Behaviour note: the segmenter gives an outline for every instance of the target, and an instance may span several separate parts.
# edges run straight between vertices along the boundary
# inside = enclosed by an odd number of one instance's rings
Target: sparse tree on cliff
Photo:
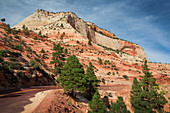
[[[91,47],[92,44],[90,40],[88,41],[88,45],[90,45]]]
[[[105,105],[102,100],[98,91],[97,90],[93,96],[92,100],[90,102],[89,100],[89,104],[90,110],[87,112],[90,113],[107,113],[107,110]]]
[[[94,72],[93,66],[91,62],[90,62],[88,67],[87,68],[85,76],[85,81],[84,79],[86,86],[86,93],[89,99],[93,99],[92,98],[94,94],[97,90],[98,85],[99,86],[98,82],[99,84],[99,81],[96,76]]]
[[[128,111],[122,97],[118,96],[118,99],[116,103],[113,103],[111,100],[111,106],[109,112],[110,113],[130,113],[130,111]]]
[[[5,18],[2,18],[1,21],[4,22],[5,22]]]
[[[61,73],[61,69],[63,68],[65,57],[64,59],[65,56],[63,50],[64,48],[60,46],[60,43],[56,44],[58,45],[54,44],[53,50],[55,50],[55,52],[53,52],[53,56],[52,60],[54,60],[49,63],[51,64],[55,64],[55,72],[56,74],[60,74]]]
[[[146,60],[143,66],[143,73],[146,75],[142,76],[138,83],[137,79],[134,79],[132,87],[131,96],[130,100],[131,100],[132,107],[134,108],[134,112],[139,113],[155,113],[157,112],[162,113],[165,111],[163,110],[165,103],[166,105],[167,101],[164,97],[162,93],[158,93],[158,90],[159,86],[160,85],[156,84],[156,80],[157,79],[153,78],[152,72],[149,72],[149,69],[147,65],[147,61]]]
[[[84,91],[85,89],[83,78],[84,78],[84,69],[82,64],[80,63],[79,62],[78,58],[74,55],[70,55],[67,59],[67,61],[63,68],[62,72],[61,70],[61,75],[58,79],[58,80],[61,84],[61,85],[64,89],[66,91],[71,92],[71,95],[73,95],[73,92],[76,91]]]
[[[39,31],[38,35],[41,36],[41,31]]]

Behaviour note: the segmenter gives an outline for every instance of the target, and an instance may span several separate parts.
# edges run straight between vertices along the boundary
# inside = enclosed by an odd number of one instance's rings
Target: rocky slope
[[[61,46],[68,49],[68,55],[75,54],[86,70],[86,66],[91,62],[93,63],[96,75],[99,80],[101,80],[100,84],[99,91],[102,97],[107,96],[109,99],[109,101],[116,101],[117,96],[122,96],[124,99],[128,109],[132,111],[129,99],[130,95],[131,86],[133,82],[133,77],[139,78],[144,75],[142,71],[142,59],[144,58],[148,59],[143,49],[138,45],[119,39],[113,34],[107,31],[101,29],[89,22],[85,22],[77,17],[74,13],[69,12],[65,13],[64,12],[58,13],[50,13],[46,11],[42,10],[37,10],[34,14],[26,18],[22,22],[15,26],[18,30],[13,29],[11,34],[4,29],[8,29],[6,25],[0,22],[0,50],[8,50],[20,53],[22,59],[25,59],[27,63],[23,62],[17,59],[17,62],[21,63],[25,69],[19,71],[27,73],[22,77],[26,77],[27,75],[31,75],[32,79],[30,83],[34,85],[33,83],[48,85],[54,82],[45,82],[52,76],[44,76],[44,74],[36,71],[39,78],[37,82],[36,75],[33,70],[32,72],[33,67],[29,65],[31,58],[37,61],[40,65],[43,70],[49,75],[53,74],[54,65],[49,64],[52,59],[53,43],[61,43]],[[170,97],[170,64],[152,63],[148,63],[150,70],[153,74],[160,86],[165,92],[165,96],[169,103],[165,107],[166,111],[170,110],[169,109],[170,102],[167,97]],[[9,85],[18,83],[9,78],[10,74],[5,74],[0,71],[0,80],[4,82],[5,86],[1,85],[1,87],[6,88],[7,84]],[[63,103],[58,103],[60,104],[56,106],[54,102],[51,106],[50,110],[53,111],[58,108],[63,107]],[[29,28],[29,34],[25,33],[23,29],[23,25]],[[21,50],[15,49],[15,44],[23,46]],[[4,59],[4,61],[10,61],[10,55],[7,55]],[[102,64],[98,64],[98,58],[102,58]],[[92,46],[88,45],[89,38],[92,42]],[[23,79],[19,79],[24,83],[28,83]],[[40,52],[42,48],[45,50],[45,53]],[[19,70],[15,69],[11,69],[16,73]],[[27,70],[28,68],[25,64],[29,66],[30,70],[30,71]],[[37,34],[41,31],[42,36]],[[69,106],[67,101],[64,105]],[[11,76],[15,77],[18,75],[14,74]],[[87,105],[85,110],[83,106],[83,110],[87,111]],[[76,105],[81,105],[82,102],[80,102]],[[68,101],[68,99],[64,99],[62,100]],[[72,108],[69,107],[70,110],[74,110]],[[126,74],[127,78],[124,77]],[[66,97],[59,95],[64,98]]]
[[[116,50],[117,50],[127,54],[125,54],[126,58],[124,59],[130,59],[129,57],[133,56],[135,58],[131,58],[134,59],[142,61],[144,59],[149,60],[146,54],[141,46],[138,45],[131,42],[125,41],[121,39],[117,38],[118,37],[114,34],[100,28],[95,25],[95,24],[88,22],[82,21],[84,20],[80,18],[75,14],[71,12],[62,12],[56,13],[48,12],[44,10],[40,9],[38,9],[35,13],[26,18],[21,22],[15,26],[17,29],[21,29],[23,25],[27,26],[30,29],[36,32],[38,32],[41,30],[43,34],[44,34],[48,33],[49,35],[58,32],[66,32],[73,33],[77,32],[84,37],[94,42],[94,43],[102,45],[108,47],[106,48],[110,48],[115,51]]]

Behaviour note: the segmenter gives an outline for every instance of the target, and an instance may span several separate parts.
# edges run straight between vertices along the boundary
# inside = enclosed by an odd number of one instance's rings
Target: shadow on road
[[[21,91],[21,88],[16,88],[18,89],[10,89],[4,90],[0,90],[0,95],[6,94],[14,92]]]
[[[14,97],[18,97],[22,95],[20,94],[13,94],[9,95],[0,97],[1,98],[7,98]]]

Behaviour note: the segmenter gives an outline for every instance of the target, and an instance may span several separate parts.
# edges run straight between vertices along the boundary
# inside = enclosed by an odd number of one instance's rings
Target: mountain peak
[[[54,37],[56,33],[62,33],[64,32],[68,34],[75,34],[79,36],[84,37],[85,40],[90,40],[95,43],[106,47],[109,48],[111,48],[111,50],[120,50],[125,53],[126,53],[131,56],[135,57],[139,60],[143,60],[145,59],[149,61],[149,60],[146,54],[142,48],[138,45],[131,42],[119,39],[115,34],[108,31],[100,28],[93,23],[89,22],[86,22],[82,19],[78,17],[75,13],[71,12],[57,12],[55,13],[46,11],[42,9],[38,9],[36,12],[31,15],[15,26],[18,29],[22,29],[22,26],[25,25],[29,29],[37,33],[41,31],[42,34],[44,35],[48,34],[50,38],[50,35]]]

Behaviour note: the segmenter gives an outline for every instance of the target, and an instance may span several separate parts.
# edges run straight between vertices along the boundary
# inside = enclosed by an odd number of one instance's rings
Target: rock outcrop
[[[36,31],[34,32],[38,32],[41,30],[43,34],[47,34],[46,33],[50,34],[57,31],[58,32],[69,32],[73,33],[78,32],[79,34],[87,39],[88,39],[97,44],[99,44],[108,48],[112,48],[114,50],[118,50],[125,53],[129,54],[130,56],[137,57],[140,59],[138,60],[143,60],[145,59],[149,61],[149,60],[146,54],[141,46],[118,38],[117,37],[116,35],[108,31],[102,29],[98,27],[93,23],[89,22],[86,22],[82,19],[78,17],[75,13],[71,12],[57,12],[59,13],[48,12],[44,10],[40,9],[38,9],[35,13],[25,19],[21,22],[15,26],[17,29],[21,29],[23,25],[27,26],[30,29]]]

